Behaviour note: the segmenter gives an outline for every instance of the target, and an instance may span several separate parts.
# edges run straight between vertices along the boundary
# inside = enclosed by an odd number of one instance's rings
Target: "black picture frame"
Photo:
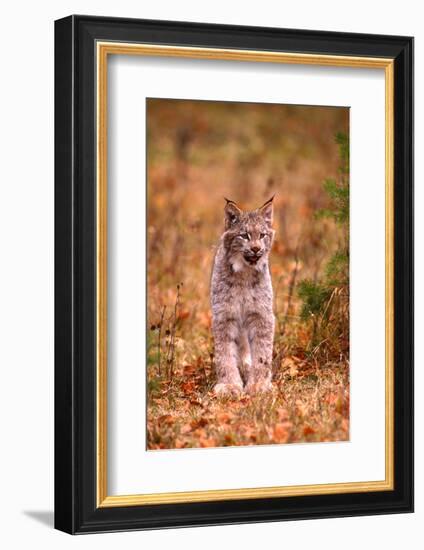
[[[74,15],[55,22],[55,528],[72,534],[139,529],[242,523],[409,512],[413,511],[413,39],[409,37],[234,26],[82,16]],[[394,490],[369,492],[137,506],[97,507],[96,490],[96,163],[95,43],[99,40],[266,51],[388,58],[394,60],[394,416]]]

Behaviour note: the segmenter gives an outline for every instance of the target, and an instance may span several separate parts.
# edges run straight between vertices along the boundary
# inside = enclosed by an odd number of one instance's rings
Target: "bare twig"
[[[300,234],[299,234],[294,255],[295,265],[292,271],[289,286],[288,292],[288,296],[285,313],[283,320],[282,326],[280,328],[280,334],[282,337],[285,333],[287,321],[288,319],[295,286],[299,263],[299,258],[298,253],[300,238]]]
[[[176,331],[178,316],[178,311],[180,300],[180,284],[177,284],[177,292],[174,307],[173,318],[171,326],[170,335],[170,340],[167,352],[167,374],[170,381],[173,375],[173,370],[175,358],[175,343]]]
[[[291,276],[289,286],[289,291],[284,318],[283,319],[283,323],[279,333],[283,336],[285,332],[287,321],[290,315],[289,314],[295,286],[296,278],[297,277],[299,260],[297,255],[297,251],[296,249],[295,264]]]
[[[159,376],[161,376],[161,342],[162,328],[166,309],[166,305],[164,305],[162,309],[161,314],[160,321],[158,327],[158,345],[157,343],[158,349],[158,366]]]

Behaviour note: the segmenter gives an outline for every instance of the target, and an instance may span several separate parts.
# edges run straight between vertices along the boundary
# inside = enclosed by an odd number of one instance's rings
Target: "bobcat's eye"
[[[261,233],[260,235],[260,239],[262,239],[267,235],[265,233]]]
[[[249,234],[247,233],[242,233],[244,234],[240,234],[240,237],[246,240],[249,240]]]

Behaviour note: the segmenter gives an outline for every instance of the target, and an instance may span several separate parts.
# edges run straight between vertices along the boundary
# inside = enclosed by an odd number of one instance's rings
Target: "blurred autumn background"
[[[345,440],[349,438],[349,146],[349,110],[341,108],[160,99],[147,99],[148,251],[147,449],[159,449]],[[257,207],[275,193],[274,223],[276,236],[270,262],[274,292],[276,323],[273,366],[275,390],[266,395],[217,398],[212,391],[215,381],[209,298],[209,282],[215,248],[223,229],[224,195],[248,210]]]

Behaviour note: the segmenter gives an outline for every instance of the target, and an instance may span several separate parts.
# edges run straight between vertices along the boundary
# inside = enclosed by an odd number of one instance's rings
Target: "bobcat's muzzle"
[[[262,251],[258,251],[260,252],[252,253],[245,253],[243,256],[244,258],[249,264],[254,265],[258,262],[261,257],[262,257],[263,253]]]

